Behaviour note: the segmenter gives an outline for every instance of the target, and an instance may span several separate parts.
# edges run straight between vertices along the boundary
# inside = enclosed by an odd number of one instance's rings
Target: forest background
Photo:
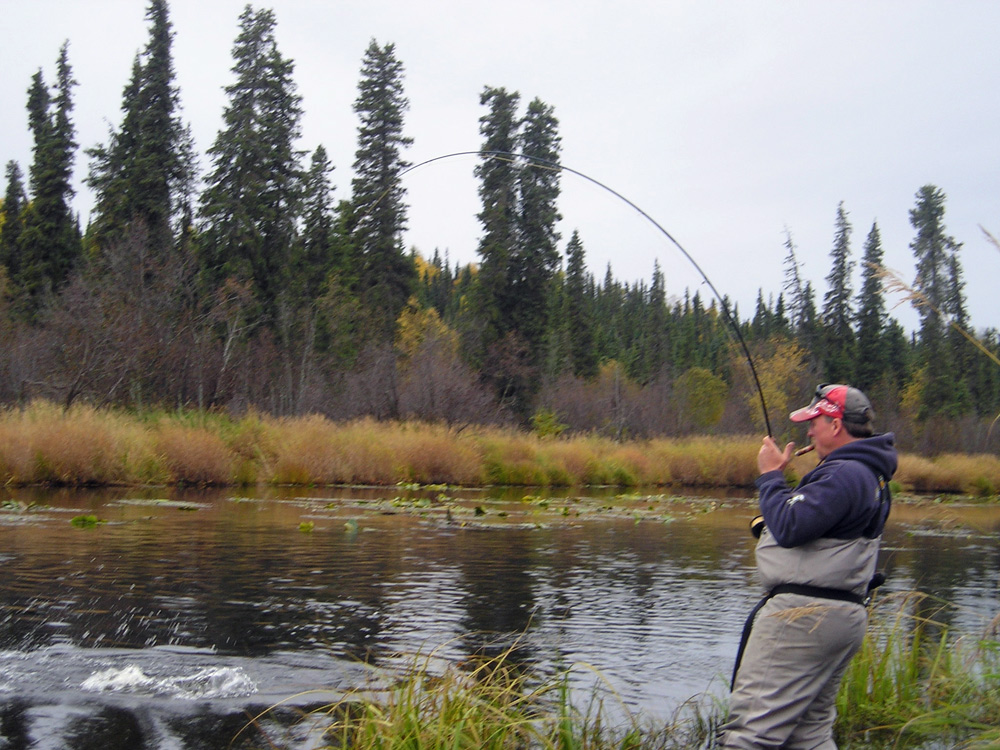
[[[584,237],[558,235],[561,137],[553,105],[487,85],[481,92],[478,263],[462,265],[405,247],[407,148],[404,67],[391,43],[371,42],[362,59],[354,110],[359,121],[349,198],[334,200],[331,163],[323,145],[308,153],[298,149],[304,105],[294,82],[294,63],[277,48],[275,13],[248,6],[240,17],[222,127],[206,153],[209,168],[201,175],[190,126],[183,122],[172,54],[173,33],[165,0],[150,0],[146,14],[148,36],[122,94],[121,114],[104,143],[84,150],[94,209],[85,228],[71,210],[73,168],[79,152],[73,120],[73,75],[68,44],[60,49],[51,82],[42,69],[27,83],[26,118],[34,144],[31,164],[8,163],[0,223],[0,342],[0,402],[16,406],[38,398],[131,408],[191,408],[293,415],[317,413],[339,421],[362,416],[466,424],[518,424],[543,433],[594,432],[618,438],[759,433],[765,428],[758,394],[734,328],[751,352],[774,426],[785,431],[785,413],[809,399],[816,382],[849,381],[868,391],[879,410],[880,428],[894,430],[904,451],[994,452],[1000,448],[1000,336],[995,329],[976,330],[966,308],[960,244],[946,230],[944,191],[930,184],[917,188],[910,216],[916,280],[900,279],[884,269],[879,225],[864,228],[860,254],[845,204],[830,207],[834,219],[825,292],[804,279],[793,236],[787,232],[783,287],[760,292],[753,312],[697,291],[669,297],[659,264],[648,281],[629,283],[587,269]],[[916,305],[918,327],[909,333],[891,314],[893,294]]]

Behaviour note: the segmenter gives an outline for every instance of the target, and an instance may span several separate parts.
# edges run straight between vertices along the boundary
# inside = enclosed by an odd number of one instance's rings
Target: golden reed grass
[[[219,435],[205,428],[182,426],[168,423],[156,429],[156,442],[171,483],[179,483],[203,485],[221,485],[233,483],[233,471],[235,456]]]
[[[982,495],[994,495],[1000,488],[1000,457],[987,454],[968,455],[960,454],[943,454],[932,459],[905,455],[900,457],[900,466],[897,478],[907,489],[917,492],[936,492]]]
[[[360,484],[387,485],[403,482],[468,484],[477,484],[483,482],[482,457],[474,444],[460,438],[456,430],[440,425],[413,423],[384,423],[369,419],[337,424],[318,415],[277,421],[273,433],[275,444],[272,469],[260,478],[264,481],[286,484]]]
[[[468,486],[491,484],[569,487],[575,485],[753,487],[759,437],[700,437],[619,442],[593,435],[544,437],[518,430],[481,427],[457,428],[439,424],[386,422],[364,419],[339,424],[318,416],[279,419],[252,413],[236,419],[221,414],[198,412],[132,414],[82,405],[66,410],[48,402],[36,402],[25,408],[0,410],[0,482],[17,485],[253,484],[262,483],[304,485],[417,483]],[[903,455],[896,479],[906,490],[993,496],[1000,487],[1000,458],[988,455],[951,455],[929,458]],[[794,460],[790,473],[801,475],[815,464],[814,455]]]
[[[143,471],[157,473],[149,463],[153,455],[152,447],[143,431],[131,420],[124,416],[83,406],[66,411],[52,404],[40,402],[25,410],[4,412],[0,421],[0,477],[5,483],[22,484],[48,483],[65,485],[114,484],[128,481]]]

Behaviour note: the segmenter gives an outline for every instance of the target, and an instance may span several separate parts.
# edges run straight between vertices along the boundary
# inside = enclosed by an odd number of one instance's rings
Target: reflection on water
[[[724,693],[744,616],[758,595],[753,582],[753,541],[746,529],[755,504],[746,498],[676,500],[665,496],[533,497],[452,491],[408,492],[389,490],[270,491],[251,498],[210,491],[141,496],[132,492],[35,492],[10,496],[0,517],[0,697],[70,706],[100,696],[156,697],[182,701],[274,702],[306,690],[341,691],[371,679],[369,666],[390,666],[421,652],[456,661],[475,653],[516,646],[517,656],[546,672],[570,667],[579,686],[597,684],[592,665],[633,711],[665,716],[682,701],[704,691]],[[891,592],[918,588],[957,606],[937,617],[974,631],[1000,610],[1000,507],[897,506],[889,525],[883,557]],[[101,523],[84,529],[70,523],[78,515],[96,515]]]

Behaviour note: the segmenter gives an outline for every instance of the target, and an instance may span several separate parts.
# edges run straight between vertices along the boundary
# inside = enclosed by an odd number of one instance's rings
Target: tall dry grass
[[[166,475],[150,435],[134,420],[122,415],[81,405],[66,411],[48,402],[37,402],[26,409],[5,411],[0,416],[0,481],[9,484],[104,485],[164,480]]]
[[[994,496],[1000,489],[1000,457],[986,454],[971,455],[955,454],[943,454],[932,459],[918,456],[902,455],[895,479],[907,489],[916,492],[934,492],[968,494],[979,497]]]
[[[218,433],[205,427],[185,426],[168,422],[158,427],[154,437],[159,455],[167,472],[169,482],[202,485],[221,485],[233,483],[235,456]]]
[[[756,456],[760,448],[760,438],[714,438],[699,437],[680,440],[659,440],[652,443],[654,455],[653,463],[662,469],[664,481],[681,485],[726,487],[731,486],[752,486],[757,476]]]
[[[594,436],[578,436],[567,438],[539,438],[522,433],[492,431],[482,437],[488,478],[495,484],[569,485],[618,485],[752,486],[756,474],[756,457],[760,442],[755,438],[700,438],[680,440],[661,439],[621,443]]]
[[[273,434],[275,442],[273,467],[261,477],[263,481],[293,484],[363,484],[388,485],[402,482],[470,484],[483,482],[482,457],[475,444],[461,438],[456,430],[444,426],[416,423],[383,423],[368,418],[348,423],[335,423],[317,415],[276,421]]]
[[[757,437],[702,437],[619,442],[593,435],[543,437],[520,430],[480,427],[461,428],[416,422],[381,422],[368,418],[340,424],[318,416],[279,419],[254,413],[235,419],[219,413],[186,411],[133,414],[81,405],[66,410],[48,402],[36,402],[25,408],[0,410],[0,482],[15,485],[255,484],[262,483],[302,485],[418,483],[422,484],[558,486],[607,485],[626,487],[651,486],[751,487],[756,477]],[[988,455],[945,455],[932,459],[902,455],[897,480],[909,491],[956,493],[992,498],[1000,487],[1000,458]],[[816,464],[814,456],[796,459],[789,470],[800,475]]]

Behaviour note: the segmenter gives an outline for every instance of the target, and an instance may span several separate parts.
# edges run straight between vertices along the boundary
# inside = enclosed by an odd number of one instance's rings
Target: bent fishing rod
[[[454,152],[433,157],[408,167],[399,173],[399,177],[429,164],[447,159],[464,156],[477,156],[515,163],[521,162],[533,167],[571,173],[601,188],[614,196],[636,211],[670,241],[694,267],[719,302],[725,316],[733,331],[747,361],[757,391],[768,436],[772,437],[772,432],[763,390],[751,354],[740,329],[725,300],[700,266],[684,247],[657,221],[627,197],[600,181],[578,170],[569,167],[559,162],[523,153],[494,150],[475,150]]]

